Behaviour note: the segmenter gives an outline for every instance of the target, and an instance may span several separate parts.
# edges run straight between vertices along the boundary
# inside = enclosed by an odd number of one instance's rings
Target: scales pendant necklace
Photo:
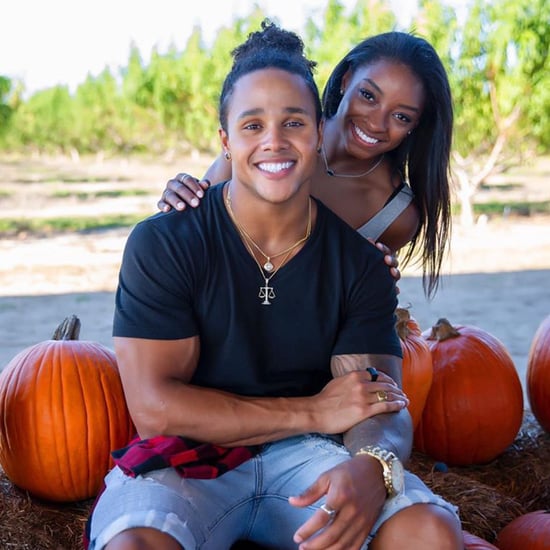
[[[230,187],[228,187],[226,202],[227,209],[231,219],[236,227],[246,248],[256,264],[264,281],[264,285],[260,286],[258,296],[262,300],[262,305],[271,305],[270,300],[273,300],[276,296],[274,289],[270,284],[270,281],[280,269],[288,260],[293,250],[306,241],[309,237],[311,233],[312,210],[311,206],[312,200],[309,196],[308,211],[308,221],[305,236],[289,247],[281,252],[271,256],[266,255],[239,223],[236,219],[231,206],[231,202]],[[263,266],[259,263],[251,247],[251,244],[267,259]],[[274,271],[274,267],[270,260],[284,254],[285,255],[279,266]],[[269,272],[267,276],[265,272]]]

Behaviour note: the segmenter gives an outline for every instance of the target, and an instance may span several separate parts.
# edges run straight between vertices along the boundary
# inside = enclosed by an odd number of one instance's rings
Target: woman
[[[424,39],[400,32],[388,32],[364,40],[354,48],[337,64],[328,81],[323,93],[324,124],[323,145],[319,148],[316,173],[313,179],[312,193],[365,237],[381,241],[395,253],[406,246],[404,265],[415,256],[422,265],[424,289],[428,298],[435,293],[450,231],[450,198],[449,165],[453,119],[451,92],[444,67],[433,47]],[[201,182],[184,172],[169,181],[158,205],[160,210],[167,211],[172,207],[182,211],[186,204],[196,207],[204,189],[212,182],[226,181],[231,175],[229,163],[220,154]]]

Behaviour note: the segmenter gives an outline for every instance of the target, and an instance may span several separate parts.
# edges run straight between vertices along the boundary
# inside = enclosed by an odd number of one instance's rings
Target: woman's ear
[[[341,80],[340,87],[340,91],[341,95],[344,95],[349,85],[349,83],[351,79],[352,73],[351,75],[350,69],[348,69],[343,76]]]

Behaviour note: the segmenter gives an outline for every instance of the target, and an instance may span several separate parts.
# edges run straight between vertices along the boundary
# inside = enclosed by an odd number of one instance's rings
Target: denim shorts
[[[313,507],[297,508],[288,504],[288,497],[300,494],[324,472],[349,458],[347,449],[332,439],[321,435],[312,434],[293,437],[265,445],[261,453],[218,478],[203,480],[183,478],[172,468],[157,470],[136,478],[128,477],[116,466],[105,478],[106,488],[96,504],[91,521],[90,550],[100,550],[118,533],[133,527],[151,527],[171,535],[186,550],[226,550],[238,539],[246,539],[282,550],[297,548],[292,535],[324,501],[318,501]],[[416,503],[431,503],[445,508],[455,515],[458,509],[435,494],[417,477],[410,472],[406,472],[404,493],[387,501],[363,548],[366,549],[382,523],[398,511]]]

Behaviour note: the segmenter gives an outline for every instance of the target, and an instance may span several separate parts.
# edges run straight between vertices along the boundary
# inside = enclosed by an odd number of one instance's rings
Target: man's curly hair
[[[314,79],[314,70],[317,63],[307,58],[304,53],[304,44],[301,38],[293,32],[284,30],[268,19],[261,22],[261,30],[250,33],[245,42],[238,46],[232,51],[233,61],[232,67],[224,81],[219,103],[219,116],[221,127],[227,130],[227,112],[228,102],[237,81],[242,77],[254,71],[269,68],[277,68],[302,77],[311,91],[315,103],[317,118],[319,122],[322,112],[318,88]]]

